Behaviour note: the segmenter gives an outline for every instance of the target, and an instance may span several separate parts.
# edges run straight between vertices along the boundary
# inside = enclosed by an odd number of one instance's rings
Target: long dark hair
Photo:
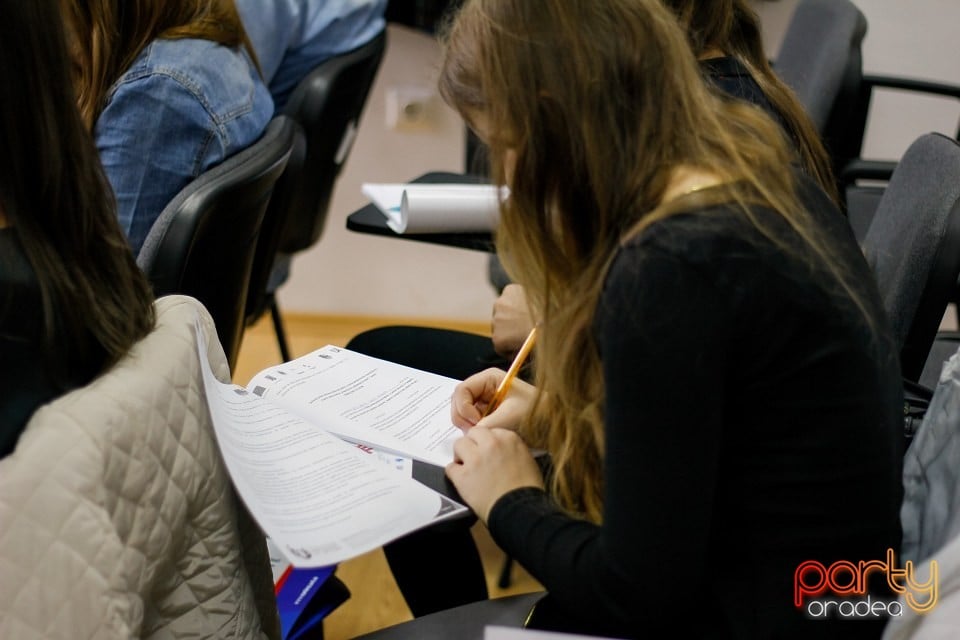
[[[154,326],[153,297],[149,284],[137,266],[116,218],[114,202],[94,145],[77,109],[62,20],[57,0],[0,0],[0,92],[4,97],[4,107],[0,112],[0,140],[4,141],[0,159],[0,206],[39,281],[43,310],[43,348],[47,367],[56,379],[68,380],[78,371],[96,373],[111,365]]]

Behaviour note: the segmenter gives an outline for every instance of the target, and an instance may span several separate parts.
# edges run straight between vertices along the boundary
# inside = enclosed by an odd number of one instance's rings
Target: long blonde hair
[[[158,38],[196,38],[210,40],[229,47],[243,46],[255,64],[257,59],[243,26],[233,0],[61,0],[72,45],[78,105],[87,128],[92,129],[103,108],[108,91],[148,44]]]
[[[525,287],[534,311],[543,321],[537,352],[536,382],[541,393],[523,433],[534,445],[547,447],[553,458],[552,492],[569,510],[594,520],[601,519],[604,436],[604,388],[599,356],[591,328],[605,273],[622,240],[684,207],[699,209],[721,202],[735,202],[761,232],[764,226],[749,213],[753,204],[774,208],[820,254],[829,253],[798,203],[790,164],[796,157],[780,126],[753,105],[721,100],[706,88],[688,43],[674,16],[657,0],[469,0],[446,31],[439,91],[470,122],[484,121],[493,181],[510,186],[511,194],[502,211],[497,250],[511,276]],[[719,177],[723,185],[660,206],[675,167],[691,166]],[[514,160],[508,182],[503,160],[509,149]]]

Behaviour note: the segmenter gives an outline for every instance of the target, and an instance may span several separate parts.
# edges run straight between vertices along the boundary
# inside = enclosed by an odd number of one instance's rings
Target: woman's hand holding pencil
[[[452,423],[464,430],[465,435],[454,443],[454,461],[446,467],[446,473],[456,487],[461,496],[483,522],[487,521],[491,508],[501,496],[516,488],[527,487],[544,488],[543,477],[527,446],[515,430],[533,403],[536,391],[532,385],[517,379],[517,374],[535,344],[537,332],[536,326],[530,333],[507,372],[497,369],[489,369],[468,378],[456,387],[452,399]]]
[[[516,429],[520,421],[529,409],[534,399],[535,387],[517,378],[518,373],[530,354],[536,340],[537,328],[534,326],[507,372],[497,369],[489,369],[469,377],[457,386],[452,397],[451,410],[453,424],[464,430],[477,426],[482,420],[482,427]]]

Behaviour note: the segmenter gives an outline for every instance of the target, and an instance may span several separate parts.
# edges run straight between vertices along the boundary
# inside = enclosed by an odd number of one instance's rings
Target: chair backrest
[[[859,156],[865,128],[870,93],[864,90],[861,46],[867,30],[867,19],[850,0],[800,0],[785,34],[774,67],[781,78],[796,94],[823,138],[837,171],[850,159]]]
[[[176,295],[156,301],[157,326],[116,365],[90,383],[40,408],[30,420],[14,451],[0,462],[0,638],[126,638],[187,637],[257,639],[280,636],[270,563],[263,535],[236,497],[219,453],[202,386],[198,331],[207,336],[207,359],[218,378],[230,376],[209,315],[196,300]]]
[[[268,204],[261,227],[252,264],[245,307],[245,324],[252,324],[263,314],[270,302],[268,291],[270,279],[277,256],[284,226],[294,210],[293,201],[304,178],[307,148],[305,135],[301,126],[290,119],[295,129],[294,143],[286,165],[276,183]]]
[[[164,210],[151,229],[137,258],[138,263],[150,280],[157,296],[177,293],[192,296],[206,306],[214,320],[220,340],[232,369],[235,363],[245,324],[245,305],[256,247],[268,201],[295,145],[297,127],[290,119],[282,116],[271,121],[262,137],[252,145],[199,176],[180,192]]]
[[[863,248],[877,278],[880,292],[900,349],[903,376],[914,383],[918,380],[943,316],[952,297],[960,274],[960,143],[941,134],[927,134],[917,139],[907,150],[897,166],[883,195],[865,238]]]
[[[386,44],[386,30],[368,43],[354,50],[324,61],[303,79],[292,93],[284,112],[303,128],[307,140],[303,176],[295,185],[289,204],[290,210],[280,238],[279,249],[283,254],[301,251],[313,245],[322,232],[336,179],[351,149],[361,114],[384,53]]]

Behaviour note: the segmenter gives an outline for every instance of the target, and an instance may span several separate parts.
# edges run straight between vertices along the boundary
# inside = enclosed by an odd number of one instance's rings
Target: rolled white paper
[[[386,216],[388,226],[397,233],[442,233],[493,232],[498,225],[500,200],[506,197],[507,191],[491,185],[451,184],[410,184],[402,185],[380,184],[363,184],[363,191]]]

